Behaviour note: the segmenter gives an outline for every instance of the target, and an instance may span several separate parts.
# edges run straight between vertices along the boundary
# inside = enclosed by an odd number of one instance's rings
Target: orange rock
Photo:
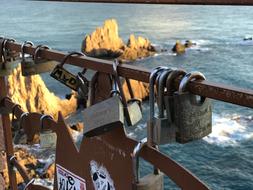
[[[7,86],[9,96],[11,97],[14,102],[20,104],[24,111],[46,113],[44,114],[49,114],[56,118],[59,110],[61,110],[63,115],[65,116],[75,111],[76,109],[76,100],[74,97],[69,100],[62,100],[53,93],[49,91],[45,84],[40,75],[36,75],[27,77],[23,77],[21,73],[21,67],[19,67],[13,71],[12,75],[8,76],[8,88]]]

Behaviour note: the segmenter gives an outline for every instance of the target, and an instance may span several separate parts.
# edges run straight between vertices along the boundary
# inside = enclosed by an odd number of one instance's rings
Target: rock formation
[[[155,49],[151,44],[149,40],[142,37],[136,37],[131,34],[127,44],[126,45],[119,36],[118,31],[118,25],[116,20],[112,19],[105,21],[103,27],[98,27],[91,35],[87,35],[83,41],[82,48],[82,52],[89,56],[98,58],[102,58],[113,59],[119,57],[119,59],[128,60],[134,60],[145,57],[153,55],[155,53]]]
[[[196,45],[196,43],[194,43],[190,40],[186,40],[184,44],[183,45],[180,41],[176,41],[176,42],[172,49],[173,52],[179,54],[177,55],[184,54],[187,48],[191,48],[191,47]]]
[[[24,111],[34,112],[38,112],[52,115],[55,119],[57,117],[58,111],[61,111],[64,116],[66,116],[72,112],[76,111],[76,100],[74,97],[69,100],[62,100],[53,93],[48,90],[43,80],[39,75],[35,75],[28,77],[23,77],[21,73],[21,68],[19,67],[13,71],[12,75],[8,76],[8,93],[12,100],[20,105]]]

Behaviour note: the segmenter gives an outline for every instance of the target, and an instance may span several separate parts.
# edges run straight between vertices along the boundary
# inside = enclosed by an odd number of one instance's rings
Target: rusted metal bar
[[[53,1],[72,2],[79,2],[106,3],[124,3],[143,4],[176,4],[195,5],[253,5],[253,1],[251,0],[46,0],[49,1]]]
[[[187,90],[197,95],[203,96],[222,101],[246,107],[253,108],[253,90],[249,90],[233,87],[228,86],[207,81],[196,81],[188,83]],[[109,74],[113,74],[113,66],[112,68],[113,63],[112,61],[104,60],[94,58],[84,57],[72,57],[68,59],[66,63],[76,66],[84,68],[90,69]],[[144,68],[138,67],[128,64],[122,64],[118,66],[118,74],[123,77],[132,79],[144,82],[149,82],[149,78],[150,72],[149,70]],[[66,54],[58,51],[52,50],[41,50],[41,57],[61,62]],[[21,45],[17,43],[8,42],[6,47],[12,50],[21,51]],[[26,53],[34,55],[35,47],[28,47],[28,46],[23,49]],[[178,87],[179,83],[179,80],[177,80],[174,86]]]

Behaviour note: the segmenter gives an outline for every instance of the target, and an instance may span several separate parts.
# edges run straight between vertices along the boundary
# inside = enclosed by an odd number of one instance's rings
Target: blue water
[[[196,42],[198,46],[188,50],[184,56],[175,56],[169,52],[132,63],[149,68],[153,68],[159,65],[163,65],[184,68],[189,71],[196,70],[203,72],[208,80],[245,88],[253,89],[253,58],[253,42],[243,42],[244,36],[249,35],[253,36],[253,7],[207,6],[183,6],[161,5],[129,5],[107,4],[77,3],[43,2],[38,2],[18,0],[0,0],[0,35],[14,38],[19,41],[30,40],[37,44],[46,44],[57,50],[65,51],[80,50],[81,42],[86,33],[90,33],[106,19],[111,18],[116,18],[119,25],[121,37],[126,40],[131,33],[149,38],[153,43],[168,49],[172,48],[176,40],[185,40],[190,39]],[[208,184],[211,189],[220,190],[246,190],[253,189],[253,121],[252,117],[253,113],[251,109],[220,102],[214,101],[213,133],[208,137],[202,140],[184,145],[175,144],[162,146],[161,150],[183,165]],[[62,97],[68,92],[67,88],[50,78],[48,74],[42,74],[49,89]],[[145,122],[148,112],[147,105],[144,105],[144,120],[135,130],[129,129],[131,135],[139,139],[145,136]],[[177,189],[173,183],[166,178],[165,189]],[[147,163],[143,163],[142,170],[144,174],[152,169]]]

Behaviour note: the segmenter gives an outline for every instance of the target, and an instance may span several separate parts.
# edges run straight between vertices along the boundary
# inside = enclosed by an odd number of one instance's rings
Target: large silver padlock
[[[118,84],[119,91],[122,98],[122,102],[124,107],[124,113],[127,125],[130,126],[132,126],[138,123],[142,118],[142,114],[140,105],[140,101],[136,100],[138,99],[133,99],[129,101],[126,101],[126,99],[121,82],[117,71],[117,68],[119,64],[118,60],[115,60],[113,64],[113,69],[117,84]]]
[[[63,84],[75,91],[77,91],[79,88],[80,83],[78,82],[77,77],[77,76],[73,74],[68,71],[63,67],[65,63],[70,57],[74,55],[77,56],[86,56],[82,53],[78,52],[71,52],[63,58],[62,62],[55,67],[51,73],[50,76],[54,78]]]
[[[166,81],[167,79],[173,71],[172,69],[166,69],[161,72],[161,74],[157,77],[158,79],[158,85],[157,87],[158,91],[157,96],[158,114],[155,118],[154,136],[154,140],[155,144],[159,144],[159,145],[163,144],[167,144],[173,142],[175,142],[175,138],[176,128],[174,124],[171,119],[171,115],[166,112],[166,115],[165,112],[165,104],[164,97]]]
[[[176,127],[177,125],[176,141],[180,143],[185,143],[200,139],[208,135],[212,132],[212,107],[211,100],[207,98],[203,97],[197,98],[197,96],[186,91],[186,87],[189,81],[193,80],[193,79],[197,80],[198,79],[205,80],[205,76],[199,72],[193,72],[186,74],[183,78],[180,83],[179,90],[175,92],[173,97],[174,101],[174,116]]]
[[[114,83],[113,87],[114,87],[111,93],[111,97],[105,100],[91,106],[85,109],[84,109],[83,113],[84,119],[84,136],[87,137],[91,137],[100,135],[113,129],[116,127],[124,127],[124,114],[122,102],[121,98],[117,89],[115,80],[114,78]]]
[[[2,57],[0,59],[0,76],[7,76],[11,74],[12,72],[17,66],[20,61],[20,54],[18,52],[7,49],[6,46],[7,42],[15,42],[15,40],[13,39],[4,39],[3,42],[2,46],[1,44],[2,50]]]
[[[147,125],[147,131],[148,145],[150,146],[154,146],[155,144],[154,140],[154,136],[155,118],[155,89],[154,87],[156,78],[158,77],[160,72],[167,68],[168,67],[158,67],[154,69],[153,69],[150,75],[149,82],[149,119]]]
[[[26,56],[24,52],[24,48],[26,44],[27,45],[33,46],[33,43],[28,41],[27,41],[22,44],[21,49],[22,59],[21,63],[22,75],[25,76],[29,76],[47,72],[52,71],[55,66],[56,66],[57,62],[52,60],[46,59],[39,56],[40,51],[45,49],[49,49],[49,47],[47,46],[42,45],[38,45],[35,50],[34,56],[30,55]]]
[[[134,172],[133,190],[163,190],[164,188],[164,177],[162,173],[160,172],[156,173],[158,174],[152,173],[147,175],[141,178],[139,176],[139,154],[143,147],[147,145],[147,138],[143,138],[136,146],[132,154],[133,174]]]
[[[56,147],[57,135],[56,133],[49,129],[45,129],[43,122],[46,118],[53,120],[52,116],[48,115],[43,115],[42,117],[41,115],[40,122],[40,147],[43,148],[54,148]]]

